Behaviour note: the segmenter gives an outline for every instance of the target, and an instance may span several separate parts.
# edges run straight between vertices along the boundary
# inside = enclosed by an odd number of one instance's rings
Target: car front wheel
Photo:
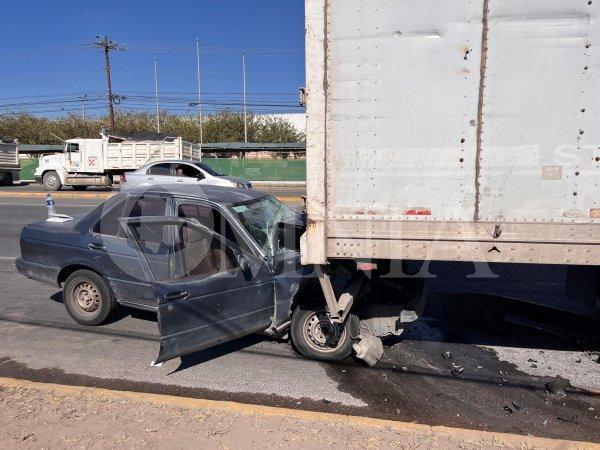
[[[117,306],[116,300],[107,282],[100,276],[94,272],[87,270],[78,270],[69,276],[66,281],[63,288],[63,297],[65,306],[70,316],[77,322],[84,325],[94,326],[102,324],[110,315]]]
[[[344,324],[332,324],[324,307],[318,308],[299,306],[292,315],[290,330],[291,339],[296,349],[304,356],[313,359],[324,361],[340,361],[351,355],[353,342],[351,328],[354,321],[354,316],[350,315]]]

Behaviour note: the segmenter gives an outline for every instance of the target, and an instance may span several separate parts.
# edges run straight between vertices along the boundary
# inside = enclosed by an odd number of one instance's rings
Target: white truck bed
[[[17,169],[20,167],[18,151],[18,145],[15,143],[0,142],[0,168],[5,169]]]
[[[423,259],[564,264],[600,264],[600,75],[600,1],[544,0],[306,0],[308,209],[309,225],[303,248],[303,262],[322,264],[329,258]]]
[[[201,160],[201,150],[200,146],[184,141],[179,137],[161,141],[127,141],[120,143],[106,143],[104,170],[134,170],[150,162],[159,160],[188,159]]]

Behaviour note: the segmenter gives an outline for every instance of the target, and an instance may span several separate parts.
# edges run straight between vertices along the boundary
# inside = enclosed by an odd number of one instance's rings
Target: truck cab
[[[44,156],[40,158],[39,165],[34,174],[36,182],[43,185],[49,190],[59,190],[64,186],[72,186],[76,189],[85,189],[87,185],[108,186],[112,185],[112,179],[104,175],[103,139],[87,139],[77,138],[65,141],[63,152]]]

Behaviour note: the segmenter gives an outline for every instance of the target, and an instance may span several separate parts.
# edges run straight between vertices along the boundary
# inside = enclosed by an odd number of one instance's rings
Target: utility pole
[[[200,131],[200,148],[202,148],[203,140],[203,119],[202,114],[201,91],[201,82],[200,61],[199,39],[196,37],[196,49],[197,71],[197,77],[198,99],[197,105],[198,107],[198,115]]]
[[[119,50],[121,51],[125,49],[114,41],[110,40],[107,36],[96,36],[97,40],[87,45],[103,49],[104,53],[106,77],[107,81],[108,106],[109,112],[111,131],[115,131],[115,122],[113,102],[114,100],[112,91],[111,76],[111,70],[109,54],[112,51]]]
[[[155,88],[155,92],[156,110],[157,132],[160,133],[160,112],[159,107],[158,86],[157,64],[157,59],[158,58],[154,57],[154,68]]]
[[[243,76],[243,103],[244,125],[244,135],[245,143],[248,143],[248,137],[247,114],[246,91],[246,54],[244,51],[242,54]]]

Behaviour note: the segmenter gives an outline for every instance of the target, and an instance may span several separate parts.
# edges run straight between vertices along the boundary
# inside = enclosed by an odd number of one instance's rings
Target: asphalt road
[[[462,269],[443,267],[437,269],[440,277],[429,281],[430,302],[425,317],[388,348],[382,361],[373,369],[351,359],[338,364],[325,364],[304,359],[296,354],[288,343],[252,336],[155,367],[149,366],[158,351],[158,334],[154,315],[125,309],[109,324],[93,328],[81,327],[69,318],[63,306],[60,289],[39,284],[19,275],[14,268],[14,258],[19,255],[19,235],[22,225],[45,217],[44,200],[37,197],[4,198],[0,192],[0,350],[0,375],[50,382],[77,384],[247,402],[388,418],[411,422],[520,433],[548,437],[598,441],[600,434],[600,365],[597,345],[559,331],[563,316],[545,314],[546,321],[553,322],[552,333],[511,323],[456,325],[446,322],[440,298],[445,291],[462,292],[470,289]],[[85,213],[101,200],[90,198],[64,198],[57,202],[57,211],[69,214]],[[590,327],[590,322],[582,319],[576,328]]]
[[[257,183],[256,188],[269,194],[285,196],[299,196],[305,194],[306,188],[302,185],[290,185],[282,186],[270,183],[264,184]],[[10,187],[0,187],[0,192],[15,192],[34,193],[47,192],[44,186],[34,183],[28,182],[24,182],[19,185],[15,185]],[[103,193],[118,192],[118,186],[114,188],[99,188],[89,187],[83,192],[88,193]],[[70,187],[65,187],[58,192],[76,192]]]

